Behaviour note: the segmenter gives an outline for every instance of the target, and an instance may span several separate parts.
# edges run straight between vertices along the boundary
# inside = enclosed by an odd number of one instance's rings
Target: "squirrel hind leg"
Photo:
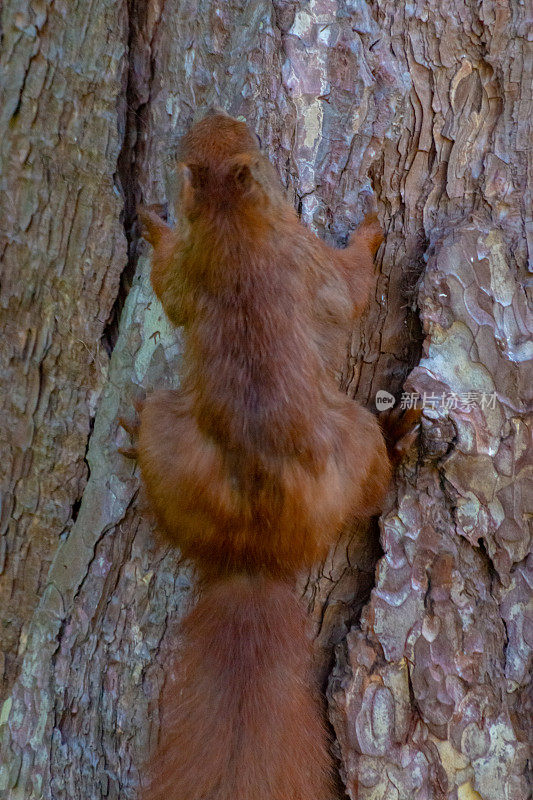
[[[391,467],[382,430],[375,415],[354,401],[346,398],[343,414],[344,420],[338,432],[340,450],[342,447],[342,459],[339,473],[343,492],[348,502],[350,515],[363,520],[381,512],[384,500],[390,484]]]
[[[224,471],[224,463],[219,447],[201,432],[193,413],[190,395],[180,390],[158,390],[148,397],[141,414],[138,444],[139,464],[150,505],[156,516],[161,530],[172,543],[181,546],[183,557],[194,557],[199,552],[208,552],[210,560],[215,560],[218,553],[224,551],[226,540],[222,532],[235,514],[235,502],[231,484]]]

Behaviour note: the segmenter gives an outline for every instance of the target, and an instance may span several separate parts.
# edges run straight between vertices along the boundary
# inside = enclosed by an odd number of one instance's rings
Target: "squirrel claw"
[[[144,407],[145,403],[145,398],[138,397],[133,400],[133,405],[135,410],[138,415],[140,415]]]
[[[138,452],[135,446],[129,447],[119,447],[118,452],[125,457],[133,460],[137,460],[138,456]]]
[[[139,397],[133,400],[133,404],[136,412],[134,419],[128,418],[121,416],[118,417],[118,423],[132,439],[134,443],[129,447],[119,447],[117,451],[127,458],[137,459],[138,453],[135,442],[139,435],[140,423],[139,417],[142,411],[144,404],[144,399]]]
[[[420,437],[422,410],[416,408],[405,410],[395,408],[384,412],[378,416],[383,432],[390,460],[395,468],[405,455]]]
[[[139,419],[132,422],[121,416],[117,419],[119,424],[130,436],[135,437],[138,435],[139,429]]]

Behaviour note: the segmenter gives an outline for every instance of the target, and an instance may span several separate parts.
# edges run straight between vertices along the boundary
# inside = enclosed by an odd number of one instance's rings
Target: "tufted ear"
[[[193,207],[194,203],[195,190],[202,188],[205,184],[207,179],[207,167],[192,163],[190,164],[180,163],[178,166],[181,187],[180,198],[182,210],[187,216]]]
[[[225,197],[228,191],[233,195],[243,195],[252,193],[260,184],[260,157],[254,154],[246,153],[240,153],[224,161],[218,169],[211,169],[207,166],[194,163],[180,163],[178,167],[181,188],[180,201],[182,212],[187,216],[193,215],[199,198],[208,194],[214,197]]]
[[[225,172],[228,180],[234,182],[237,188],[244,192],[250,191],[253,187],[259,183],[257,172],[260,160],[256,154],[250,153],[240,153],[227,160],[225,167]]]

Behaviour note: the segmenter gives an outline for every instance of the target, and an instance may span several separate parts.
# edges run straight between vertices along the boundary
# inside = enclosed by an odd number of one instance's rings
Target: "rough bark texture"
[[[188,127],[197,109],[215,102],[253,124],[307,223],[325,238],[341,243],[368,205],[376,203],[386,231],[375,297],[353,340],[342,379],[345,388],[370,405],[378,389],[413,391],[444,400],[425,412],[421,447],[401,468],[381,528],[382,557],[374,532],[352,531],[315,575],[301,581],[316,623],[317,658],[326,686],[340,774],[353,800],[524,800],[527,796],[527,731],[533,712],[528,700],[532,624],[527,615],[533,581],[527,491],[531,485],[530,398],[531,319],[526,306],[525,281],[531,238],[531,60],[525,4],[503,0],[394,3],[390,0],[327,0],[217,3],[212,0],[120,1],[4,0],[2,19],[3,94],[0,101],[2,308],[2,535],[0,591],[3,668],[0,794],[13,800],[135,798],[141,765],[157,739],[159,690],[163,682],[165,645],[175,637],[194,587],[185,565],[154,538],[135,467],[115,452],[124,439],[116,415],[128,413],[139,387],[174,385],[181,346],[148,288],[148,247],[139,246],[133,221],[135,201],[174,202],[173,141]]]

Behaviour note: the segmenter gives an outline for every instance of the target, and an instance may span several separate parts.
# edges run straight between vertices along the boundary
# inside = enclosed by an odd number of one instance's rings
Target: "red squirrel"
[[[303,226],[286,198],[272,164],[261,154],[256,137],[243,122],[218,112],[207,115],[184,136],[178,154],[181,172],[180,225],[174,230],[149,209],[139,210],[144,236],[153,246],[151,277],[153,288],[171,322],[182,327],[185,346],[180,390],[153,392],[141,408],[135,448],[149,501],[164,536],[195,564],[201,580],[201,599],[183,623],[183,645],[178,674],[165,689],[159,749],[152,760],[149,800],[328,800],[332,797],[331,762],[320,700],[313,682],[305,615],[292,588],[296,573],[322,560],[348,520],[378,514],[392,473],[384,437],[376,417],[340,391],[334,373],[350,323],[365,307],[373,281],[373,258],[383,238],[376,214],[367,215],[344,249],[332,249]]]

